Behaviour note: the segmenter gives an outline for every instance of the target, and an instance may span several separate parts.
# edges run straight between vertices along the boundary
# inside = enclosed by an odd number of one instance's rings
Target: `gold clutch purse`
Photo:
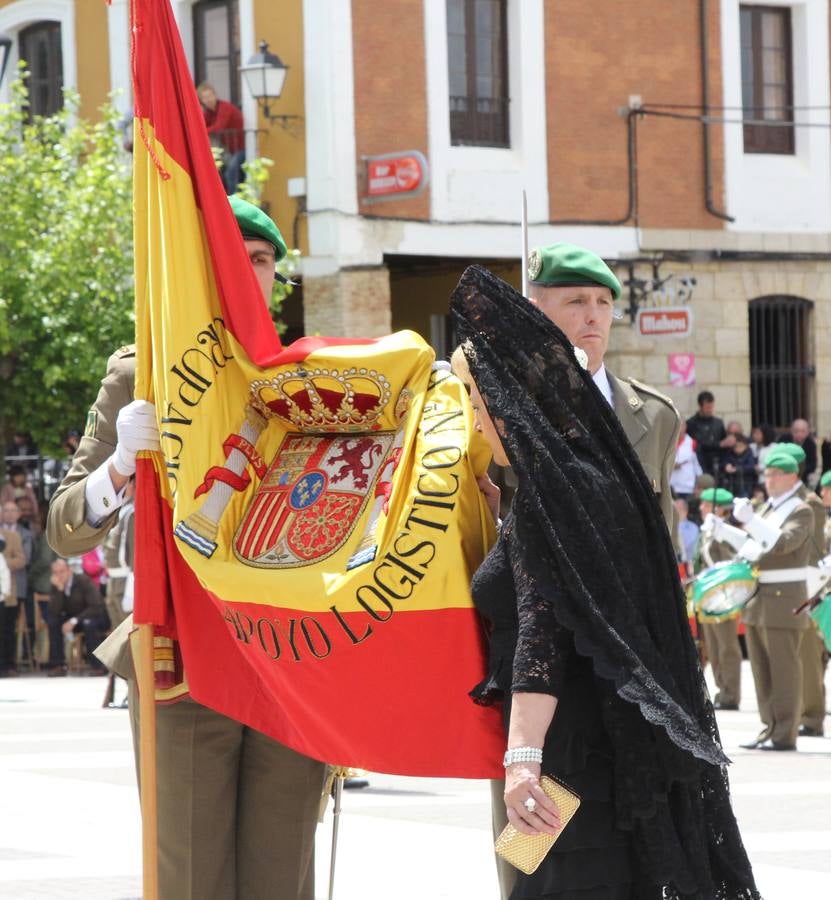
[[[547,796],[553,800],[559,808],[561,820],[561,828],[555,835],[545,834],[527,835],[516,830],[513,825],[508,824],[495,842],[495,852],[525,874],[531,874],[537,869],[548,852],[559,837],[577,810],[581,802],[579,796],[551,776],[541,776],[540,785]]]

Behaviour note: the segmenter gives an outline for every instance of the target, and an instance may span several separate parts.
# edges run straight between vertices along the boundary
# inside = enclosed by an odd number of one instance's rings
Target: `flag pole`
[[[521,261],[522,283],[522,293],[524,297],[528,297],[528,224],[526,191],[523,189],[521,193]]]
[[[136,646],[136,670],[139,700],[140,767],[143,867],[143,900],[158,900],[159,893],[158,878],[157,774],[156,769],[156,718],[153,655],[153,626],[148,624],[137,625]]]
[[[328,900],[333,900],[336,859],[339,824],[343,787],[346,774],[345,770],[341,770],[335,774],[333,788],[334,805],[333,816],[333,827],[332,842],[330,862],[330,872]]]

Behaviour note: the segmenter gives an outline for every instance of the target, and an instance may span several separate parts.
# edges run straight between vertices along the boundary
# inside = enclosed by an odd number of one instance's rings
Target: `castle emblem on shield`
[[[394,439],[393,433],[376,433],[369,435],[322,436],[318,435],[288,434],[265,475],[235,535],[233,546],[236,557],[252,566],[271,568],[297,567],[326,558],[339,550],[350,535],[371,494],[378,474]]]

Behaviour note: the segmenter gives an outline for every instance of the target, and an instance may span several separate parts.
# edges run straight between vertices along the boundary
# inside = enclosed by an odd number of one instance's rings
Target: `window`
[[[740,6],[742,97],[744,119],[767,124],[747,124],[743,126],[745,153],[794,154],[794,130],[792,124],[775,125],[775,123],[793,123],[793,85],[791,47],[791,9],[759,6]]]
[[[795,418],[810,418],[814,368],[808,362],[808,328],[812,302],[802,298],[783,296],[768,296],[752,300],[749,305],[750,367],[752,422],[770,424],[778,428],[787,428]]]
[[[63,83],[61,37],[61,27],[59,22],[42,21],[21,30],[19,37],[19,58],[25,60],[30,72],[28,83],[29,95],[29,117],[53,115],[63,107]]]
[[[509,147],[506,0],[447,0],[447,21],[451,144]]]
[[[203,0],[194,4],[193,11],[194,20],[195,78],[197,85],[206,80],[212,84],[219,98],[240,106],[239,51],[239,27],[238,0]]]

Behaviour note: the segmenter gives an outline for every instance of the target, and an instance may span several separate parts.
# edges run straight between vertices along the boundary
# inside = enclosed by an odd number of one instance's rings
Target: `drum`
[[[704,571],[696,578],[693,589],[693,601],[698,615],[702,622],[716,623],[737,617],[746,603],[753,597],[757,589],[757,580],[749,563],[742,560],[735,560],[718,563]]]
[[[831,652],[831,594],[827,594],[823,599],[809,614],[815,623],[830,654]]]

